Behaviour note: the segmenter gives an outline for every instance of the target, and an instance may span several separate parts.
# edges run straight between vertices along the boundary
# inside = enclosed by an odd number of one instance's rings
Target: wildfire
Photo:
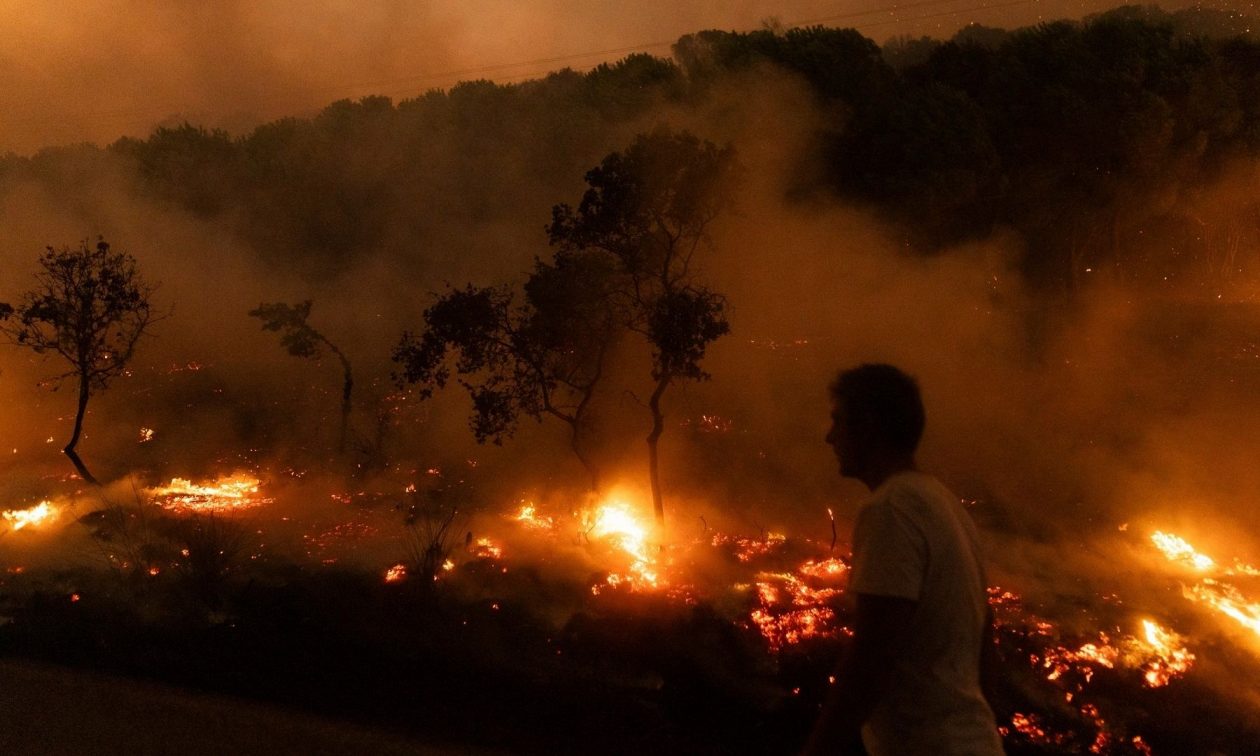
[[[514,517],[517,522],[526,527],[533,529],[553,530],[555,526],[555,521],[553,517],[538,515],[537,508],[532,502],[522,502],[521,506]]]
[[[477,539],[473,546],[472,551],[475,557],[499,560],[503,555],[503,551],[501,547],[495,544],[487,538],[482,537]]]
[[[1152,657],[1143,666],[1146,683],[1151,687],[1161,687],[1168,684],[1171,679],[1186,673],[1196,657],[1183,646],[1184,638],[1175,632],[1167,630],[1150,620],[1142,620],[1146,648]]]
[[[1153,688],[1163,687],[1190,670],[1196,657],[1184,645],[1184,637],[1148,619],[1143,619],[1141,636],[1124,635],[1114,641],[1105,633],[1099,633],[1098,641],[1085,643],[1075,650],[1061,645],[1047,649],[1040,665],[1049,672],[1045,677],[1051,681],[1057,681],[1073,670],[1086,684],[1091,681],[1098,668],[1112,669],[1125,668],[1140,670],[1147,686]]]
[[[1182,589],[1186,599],[1206,605],[1221,614],[1233,620],[1255,635],[1260,639],[1260,603],[1251,601],[1234,585],[1211,576],[1204,576],[1193,585]],[[1233,569],[1220,569],[1217,562],[1210,557],[1197,551],[1186,541],[1177,536],[1157,531],[1150,537],[1157,549],[1170,561],[1189,565],[1199,572],[1212,571],[1221,576],[1238,576],[1253,577],[1260,572],[1250,565],[1237,560]]]
[[[719,533],[714,535],[711,545],[716,546],[730,545],[734,547],[735,556],[740,562],[749,563],[755,559],[772,553],[781,548],[786,542],[786,535],[772,532],[760,539],[741,537],[735,537]]]
[[[1260,637],[1260,604],[1248,601],[1234,586],[1208,578],[1190,588],[1186,589],[1185,594],[1189,598],[1208,605],[1234,620],[1253,633]]]
[[[260,480],[244,473],[238,473],[215,481],[196,484],[187,479],[175,478],[168,485],[148,489],[148,493],[160,502],[163,507],[170,510],[193,513],[223,513],[251,509],[269,503],[274,499],[259,496]]]
[[[1181,537],[1160,531],[1156,531],[1151,537],[1152,541],[1168,560],[1185,564],[1200,572],[1211,570],[1216,566],[1215,561],[1206,555],[1198,552],[1186,541]]]
[[[757,574],[755,585],[759,605],[749,613],[749,618],[761,634],[771,650],[777,653],[786,646],[798,644],[806,639],[837,636],[842,630],[836,626],[836,614],[831,605],[842,592],[836,587],[814,587],[806,579],[827,581],[837,579],[847,571],[847,566],[835,558],[821,561],[807,560],[794,573],[780,572],[762,572]]]
[[[7,510],[0,513],[0,517],[9,524],[12,530],[20,530],[28,526],[37,526],[51,522],[56,519],[58,512],[49,501],[45,500],[32,507],[24,509]]]
[[[632,588],[658,588],[662,582],[657,561],[651,553],[648,541],[649,529],[639,522],[629,504],[620,498],[613,498],[600,505],[588,518],[588,533],[591,538],[611,543],[630,557],[629,574],[610,573],[606,581],[609,586],[616,587],[626,585]],[[598,595],[600,586],[594,586],[591,591]]]
[[[406,575],[406,566],[401,563],[392,566],[386,570],[384,577],[385,583],[393,583],[401,581]]]

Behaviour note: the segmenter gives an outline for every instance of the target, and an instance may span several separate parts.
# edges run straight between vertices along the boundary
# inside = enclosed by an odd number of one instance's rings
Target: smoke
[[[1098,283],[1055,305],[1027,288],[1018,272],[1021,242],[1012,232],[926,258],[906,253],[897,233],[868,212],[827,198],[785,199],[801,156],[831,117],[793,80],[755,69],[695,109],[668,106],[600,133],[580,148],[583,167],[661,121],[737,147],[747,178],[737,211],[719,221],[698,274],[728,298],[732,334],[713,344],[705,364],[713,379],[670,389],[662,448],[669,517],[685,531],[704,526],[747,532],[779,530],[827,541],[832,508],[844,541],[848,520],[865,491],[839,478],[827,445],[827,385],[838,369],[869,361],[891,361],[920,378],[930,418],[920,462],[952,485],[992,534],[998,568],[1061,591],[1046,565],[1098,575],[1119,526],[1175,528],[1221,553],[1257,554],[1250,500],[1259,481],[1250,430],[1260,418],[1254,395],[1254,313],[1238,292],[1225,292],[1236,304],[1211,309],[1197,291],[1173,284],[1154,294]],[[459,161],[428,166],[430,188],[398,187],[386,199],[391,213],[424,215],[431,243],[421,250],[391,232],[335,277],[316,277],[280,267],[236,234],[230,218],[202,219],[143,196],[129,167],[110,152],[89,159],[68,154],[62,183],[25,181],[0,195],[0,261],[8,273],[0,299],[11,299],[26,285],[40,249],[101,235],[138,258],[168,315],[141,347],[131,375],[94,399],[81,451],[89,465],[111,480],[221,474],[254,463],[302,474],[283,489],[284,512],[337,512],[326,492],[397,492],[429,468],[440,468],[446,481],[468,480],[491,512],[529,493],[561,500],[580,487],[581,473],[555,424],[526,422],[504,447],[477,447],[466,430],[467,400],[454,388],[423,405],[392,395],[388,350],[446,282],[509,283],[521,280],[534,256],[548,253],[542,228],[552,203],[579,199],[582,175],[544,176],[519,155],[501,163],[494,174],[468,173]],[[8,51],[6,65],[25,72],[5,98],[43,91],[46,102],[139,111],[154,101],[180,103],[181,112],[213,114],[206,123],[231,126],[223,102],[233,103],[242,124],[322,105],[331,82],[394,78],[429,66],[453,68],[520,52],[510,37],[479,37],[468,18],[431,9],[423,20],[386,4],[360,13],[334,2],[296,19],[265,3],[157,10],[101,1],[83,11],[102,30],[95,45],[34,8],[21,27],[45,29],[47,50],[82,49],[81,77],[68,75],[68,62]],[[37,384],[59,370],[52,361],[7,347],[0,355],[0,392],[6,431],[0,447],[6,501],[28,501],[69,469],[59,451],[68,434],[74,397]],[[356,432],[365,447],[352,464],[382,463],[364,474],[327,454],[337,419],[338,366],[291,357],[245,313],[261,302],[315,300],[310,323],[347,351],[356,370]],[[607,460],[616,481],[641,487],[645,472],[644,350],[619,356],[630,377],[601,397]],[[1244,166],[1200,199],[1208,225],[1254,182],[1254,166]],[[112,137],[66,115],[62,135],[35,130],[5,134],[14,144]],[[458,198],[493,192],[495,214],[456,213]],[[522,11],[505,7],[486,17],[515,33]],[[556,24],[558,50],[590,26]],[[1088,549],[1078,549],[1081,530],[1108,534]],[[127,55],[113,54],[108,40],[135,39]],[[407,408],[381,426],[377,408]],[[141,443],[140,428],[154,429],[154,440]],[[447,198],[422,195],[436,185]]]

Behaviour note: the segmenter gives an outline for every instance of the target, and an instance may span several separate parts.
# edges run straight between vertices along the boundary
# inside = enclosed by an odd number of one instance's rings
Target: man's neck
[[[872,491],[876,489],[892,476],[900,473],[917,469],[913,456],[897,456],[873,461],[869,468],[857,477]]]

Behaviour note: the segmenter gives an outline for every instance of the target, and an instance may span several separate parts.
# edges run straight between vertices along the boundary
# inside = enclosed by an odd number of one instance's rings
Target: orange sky
[[[622,56],[633,47],[664,56],[678,35],[705,28],[749,30],[772,16],[787,24],[810,23],[856,27],[878,42],[900,33],[946,36],[968,22],[1007,27],[1084,14],[1116,4],[1114,0],[912,0],[898,4],[883,0],[648,0],[635,3],[607,0],[375,0],[206,0],[194,3],[165,3],[137,0],[78,0],[74,3],[49,3],[44,0],[0,0],[0,115],[0,149],[27,153],[46,145],[86,141],[107,143],[122,135],[145,136],[156,124],[187,121],[239,131],[286,114],[302,115],[339,98],[381,93],[402,99],[470,77],[514,81],[568,65],[578,69]]]

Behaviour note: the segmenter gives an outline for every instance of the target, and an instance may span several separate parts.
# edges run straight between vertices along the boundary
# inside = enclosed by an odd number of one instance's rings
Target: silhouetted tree
[[[291,356],[319,360],[322,348],[326,348],[336,356],[341,365],[343,373],[342,396],[338,445],[338,452],[344,452],[352,403],[353,377],[351,364],[344,352],[307,322],[312,305],[311,299],[294,305],[283,303],[260,304],[258,308],[250,311],[248,315],[261,319],[263,330],[280,332],[282,345]]]
[[[131,254],[113,251],[103,239],[91,246],[86,240],[77,248],[48,248],[40,258],[35,287],[24,294],[18,305],[0,304],[0,330],[13,344],[31,349],[40,354],[54,353],[68,363],[71,369],[57,377],[57,382],[74,377],[78,386],[78,400],[72,436],[63,451],[86,482],[98,484],[76,452],[89,399],[93,393],[107,388],[112,379],[123,373],[142,335],[157,316],[150,301],[154,289],[144,281]]]
[[[457,382],[467,390],[474,404],[470,424],[478,443],[499,442],[512,435],[522,414],[539,421],[546,414],[568,425],[570,446],[587,471],[593,490],[600,486],[600,470],[588,448],[591,402],[604,374],[605,359],[618,333],[619,318],[611,294],[611,267],[594,257],[559,257],[552,263],[535,262],[535,269],[523,286],[523,303],[515,306],[513,293],[505,288],[467,286],[444,294],[424,312],[425,331],[421,334],[405,333],[392,357],[402,370],[395,376],[400,383],[419,384],[421,397],[426,398],[451,379],[453,369]]]
[[[627,328],[644,336],[652,350],[652,391],[647,402],[653,425],[647,438],[650,480],[656,519],[663,525],[664,507],[659,471],[658,441],[665,427],[662,399],[669,386],[679,379],[701,380],[709,377],[700,367],[707,345],[730,330],[724,314],[724,299],[699,281],[697,253],[710,245],[708,230],[712,222],[730,206],[733,180],[738,168],[732,147],[721,148],[687,133],[661,128],[639,136],[625,151],[612,153],[585,176],[589,187],[576,209],[564,204],[553,207],[553,220],[547,230],[559,260],[595,256],[612,261],[619,282],[613,292]]]

